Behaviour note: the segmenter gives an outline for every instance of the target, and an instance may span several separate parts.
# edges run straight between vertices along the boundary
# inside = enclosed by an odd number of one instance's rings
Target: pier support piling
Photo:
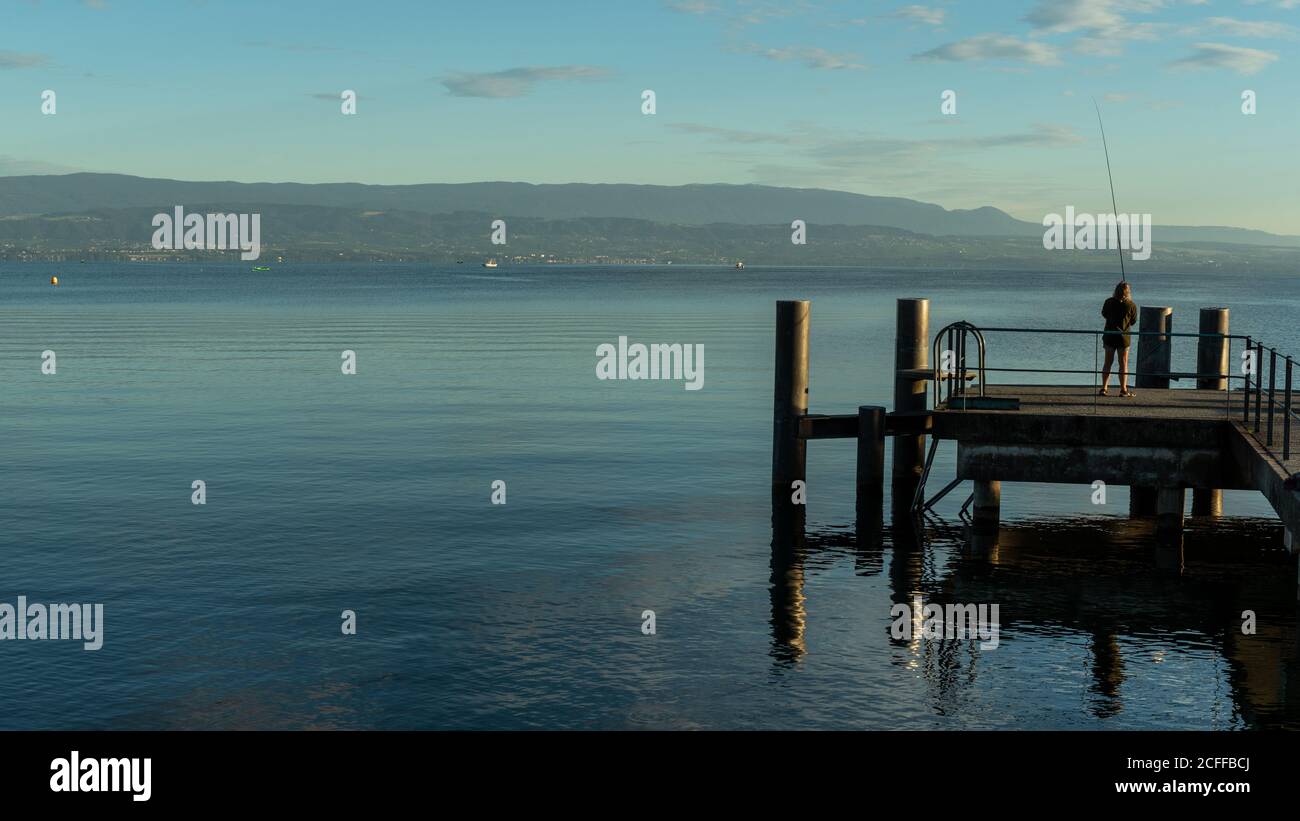
[[[895,356],[894,407],[895,413],[922,412],[927,409],[927,382],[905,374],[907,370],[928,368],[928,340],[929,300],[922,298],[897,299]],[[892,473],[893,497],[909,501],[923,469],[926,436],[909,434],[894,436]]]
[[[794,481],[806,479],[806,443],[799,435],[799,420],[808,410],[809,363],[810,301],[804,300],[777,301],[776,312],[772,488],[774,502],[783,499],[789,505]]]
[[[1184,521],[1185,498],[1185,489],[1181,487],[1160,487],[1157,494],[1157,535],[1159,540],[1163,542],[1180,542],[1182,537]]]
[[[1130,517],[1148,517],[1156,515],[1157,488],[1133,486],[1130,490]]]
[[[1001,482],[996,480],[976,480],[974,484],[974,497],[972,509],[972,523],[979,528],[998,528],[1000,519]]]
[[[1228,390],[1229,356],[1229,341],[1227,337],[1229,330],[1229,309],[1220,307],[1201,308],[1199,318],[1199,334],[1215,334],[1223,336],[1203,336],[1199,338],[1197,352],[1197,389]]]
[[[879,513],[883,500],[885,429],[886,410],[883,406],[860,406],[858,411],[857,465],[856,472],[856,497],[859,519]]]
[[[1223,512],[1223,493],[1222,489],[1204,488],[1194,488],[1192,496],[1192,515],[1199,517],[1221,517]]]
[[[1141,307],[1140,312],[1138,349],[1135,370],[1135,387],[1141,388],[1166,389],[1170,387],[1170,377],[1172,358],[1171,338],[1162,334],[1172,333],[1172,307]],[[1160,336],[1146,336],[1150,334],[1160,334]]]

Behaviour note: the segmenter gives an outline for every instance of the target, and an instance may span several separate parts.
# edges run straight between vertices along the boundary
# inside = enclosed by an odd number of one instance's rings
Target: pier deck
[[[1090,386],[1066,385],[990,385],[985,387],[985,395],[995,397],[1019,397],[1020,410],[973,410],[951,411],[941,408],[935,412],[985,413],[1027,415],[1037,414],[1060,415],[1100,415],[1136,418],[1213,419],[1242,418],[1243,397],[1240,391],[1232,392],[1230,401],[1224,391],[1197,389],[1166,389],[1150,388],[1134,389],[1135,397],[1122,399],[1112,381],[1109,397],[1096,396],[1096,389]],[[968,392],[977,394],[979,387],[975,386]]]

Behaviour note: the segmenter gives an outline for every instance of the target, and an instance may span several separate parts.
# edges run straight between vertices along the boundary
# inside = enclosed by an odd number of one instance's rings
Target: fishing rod
[[[1122,238],[1119,231],[1119,214],[1116,201],[1109,157],[1099,104],[1098,104],[1094,96],[1093,101],[1097,113],[1105,155],[1113,209],[1117,237],[1116,237],[1121,269],[1122,281],[1126,282],[1126,274],[1124,268],[1124,263],[1122,243]]]

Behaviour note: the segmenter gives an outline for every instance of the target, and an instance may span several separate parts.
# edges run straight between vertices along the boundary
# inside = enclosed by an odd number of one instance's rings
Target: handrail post
[[[1231,372],[1233,359],[1232,358],[1232,347],[1233,341],[1231,336],[1227,336],[1227,348],[1228,376],[1225,387],[1225,418],[1231,417],[1231,390],[1232,376]]]
[[[946,362],[947,366],[945,376],[947,399],[950,403],[954,393],[955,345],[954,341],[955,329],[950,325],[947,330],[946,346],[941,353],[941,365]]]
[[[1253,432],[1258,433],[1261,429],[1260,421],[1261,417],[1262,384],[1262,378],[1258,371],[1262,366],[1262,361],[1264,350],[1264,346],[1261,340],[1257,348],[1255,361],[1256,375],[1255,407]]]
[[[1292,361],[1289,355],[1286,359],[1285,386],[1285,398],[1283,428],[1283,462],[1290,460],[1290,433],[1292,406]]]
[[[966,327],[962,326],[961,334],[957,340],[957,389],[962,396],[966,396]]]
[[[1243,376],[1244,380],[1243,387],[1243,423],[1249,425],[1250,418],[1251,374],[1250,370],[1243,368]],[[1245,340],[1245,360],[1249,362],[1252,349],[1252,339],[1248,335]]]
[[[1267,437],[1267,444],[1270,448],[1273,444],[1273,426],[1274,414],[1276,358],[1277,354],[1276,348],[1271,348],[1270,353],[1269,382],[1267,424],[1268,426]]]

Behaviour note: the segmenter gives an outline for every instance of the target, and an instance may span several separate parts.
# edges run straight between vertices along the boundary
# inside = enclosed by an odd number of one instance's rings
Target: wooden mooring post
[[[881,507],[883,499],[886,410],[883,406],[860,406],[858,411],[857,461],[856,472],[856,498],[860,519],[865,515],[874,515]]]
[[[1164,335],[1172,332],[1173,321],[1172,308],[1164,306],[1145,306],[1140,309],[1138,349],[1135,367],[1135,388],[1140,389],[1168,389],[1170,385],[1170,374],[1172,367],[1172,350],[1171,337]],[[1130,487],[1130,516],[1139,517],[1155,516],[1157,506],[1157,487]],[[1146,334],[1160,334],[1154,337]]]
[[[774,503],[781,499],[790,504],[793,482],[806,480],[806,442],[800,435],[800,421],[808,410],[810,315],[811,304],[808,300],[777,301],[776,312],[772,489]]]
[[[924,412],[927,407],[927,380],[916,376],[916,370],[929,368],[929,300],[924,298],[901,298],[897,300],[894,378],[894,413]],[[926,438],[924,434],[896,435],[893,445],[892,484],[895,507],[904,500],[910,505],[912,493],[921,476],[924,464]]]
[[[1199,334],[1216,334],[1221,336],[1202,336],[1198,339],[1197,354],[1197,387],[1203,389],[1229,391],[1229,309],[1221,307],[1201,308],[1199,318]],[[1217,488],[1193,488],[1192,516],[1220,517],[1223,510],[1223,491]]]

